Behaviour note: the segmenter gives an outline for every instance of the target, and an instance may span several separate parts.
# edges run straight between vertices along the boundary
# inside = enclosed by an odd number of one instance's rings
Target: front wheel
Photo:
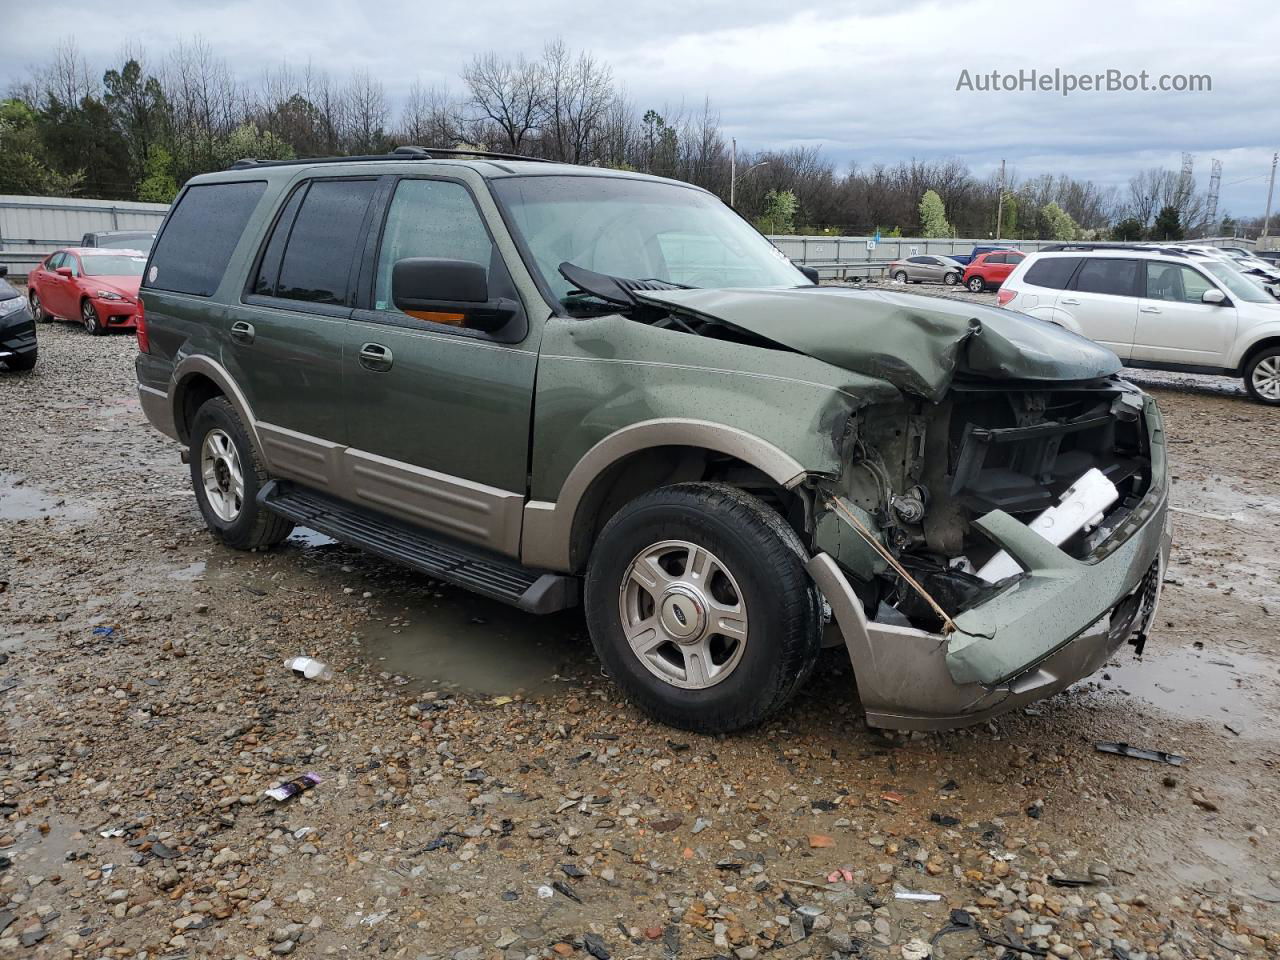
[[[1268,405],[1280,405],[1280,347],[1274,346],[1262,349],[1250,359],[1244,371],[1244,384],[1248,393],[1255,400]]]
[[[956,285],[959,280],[959,275],[953,271],[945,274],[943,279],[944,285],[951,286]]]
[[[586,617],[593,645],[612,678],[633,702],[662,723],[701,733],[725,733],[758,723],[787,702],[816,664],[821,636],[821,600],[805,569],[806,552],[796,534],[777,513],[755,497],[725,484],[686,483],[657,489],[631,502],[609,521],[596,543],[585,578]]]
[[[902,283],[906,283],[908,279],[908,274],[904,271],[898,271],[893,274],[892,280]]]
[[[34,349],[25,354],[11,358],[5,362],[11,371],[31,371],[36,365],[38,357],[38,351]]]
[[[981,292],[985,289],[985,284],[982,278],[978,276],[974,276],[966,284],[969,290],[976,293]]]
[[[207,400],[199,409],[193,421],[190,439],[190,473],[199,508],[211,533],[224,544],[240,550],[265,549],[283,541],[294,528],[291,522],[262,508],[257,502],[257,493],[269,478],[240,418],[231,404],[223,396]]]
[[[93,304],[90,300],[86,299],[81,304],[82,323],[85,329],[89,334],[97,336],[106,333],[106,328],[102,323]]]

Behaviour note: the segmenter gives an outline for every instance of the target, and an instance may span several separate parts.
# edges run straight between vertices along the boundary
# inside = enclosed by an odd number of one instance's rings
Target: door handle
[[[393,362],[393,355],[391,350],[382,345],[370,342],[362,345],[359,352],[358,357],[360,364],[367,369],[377,372],[382,372],[391,369]]]
[[[1141,312],[1146,313],[1157,314],[1161,313],[1161,309],[1151,306],[1143,306],[1139,308]]]
[[[1059,302],[1065,305],[1080,305],[1080,300],[1073,298],[1062,298]]]
[[[232,324],[230,331],[231,338],[236,342],[248,345],[253,343],[256,335],[255,327],[251,324],[243,321],[237,321]]]

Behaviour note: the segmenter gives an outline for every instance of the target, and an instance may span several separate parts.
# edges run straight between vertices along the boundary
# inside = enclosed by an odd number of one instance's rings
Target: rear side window
[[[1076,278],[1075,289],[1082,292],[1128,296],[1135,296],[1139,261],[1125,259],[1096,258],[1086,259]]]
[[[361,230],[370,201],[376,187],[376,180],[318,180],[312,182],[292,226],[282,260],[275,295],[281,298],[324,304],[345,305],[349,303],[350,282],[361,245]]]
[[[1024,282],[1033,285],[1053,289],[1064,289],[1082,258],[1074,257],[1048,257],[1031,264],[1023,278]]]
[[[172,212],[154,251],[144,283],[147,288],[211,297],[219,284],[246,225],[266,187],[265,181],[234,182],[196,185],[187,189]]]

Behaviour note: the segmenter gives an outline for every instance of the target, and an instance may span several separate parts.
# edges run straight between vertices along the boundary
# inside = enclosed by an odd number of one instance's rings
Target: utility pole
[[[1269,235],[1269,223],[1271,214],[1273,191],[1274,189],[1277,161],[1280,157],[1280,153],[1273,153],[1267,201],[1263,227],[1261,235],[1263,239]]]
[[[731,176],[729,204],[731,208],[735,208],[736,165],[736,138],[731,138]]]
[[[1002,230],[1002,214],[1003,200],[1005,189],[1005,160],[1002,158],[1001,165],[998,199],[996,238],[997,243],[1000,239]]]

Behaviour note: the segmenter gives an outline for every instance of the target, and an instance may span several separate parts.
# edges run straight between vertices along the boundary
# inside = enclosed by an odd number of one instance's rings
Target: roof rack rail
[[[1162,253],[1170,255],[1186,256],[1190,255],[1191,251],[1156,243],[1135,243],[1113,242],[1091,243],[1086,242],[1076,243],[1067,243],[1051,244],[1040,248],[1038,252],[1082,252],[1115,250],[1122,251],[1137,251]]]
[[[400,161],[420,159],[443,159],[472,157],[479,159],[495,159],[536,162],[555,162],[545,158],[476,149],[428,147],[413,145],[401,145],[384,154],[313,157],[304,157],[285,160],[258,160],[254,158],[242,158],[231,164],[228,169],[237,170],[266,167],[324,163],[338,163],[372,161]]]

